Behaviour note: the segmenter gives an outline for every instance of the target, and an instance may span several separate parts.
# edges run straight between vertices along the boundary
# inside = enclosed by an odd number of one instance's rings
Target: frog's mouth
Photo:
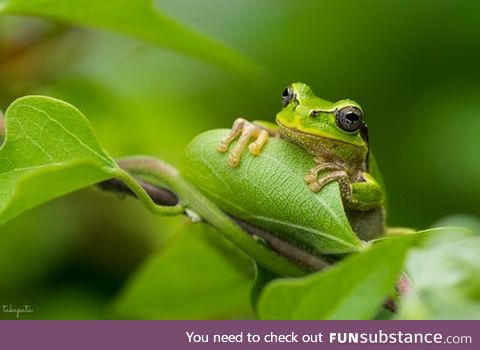
[[[277,119],[278,124],[287,136],[289,135],[293,136],[294,135],[300,135],[306,138],[316,140],[328,139],[337,142],[347,145],[352,146],[364,147],[364,144],[357,142],[351,142],[333,137],[329,134],[320,132],[317,130],[315,130],[316,134],[310,133],[300,130],[294,125],[287,126]]]

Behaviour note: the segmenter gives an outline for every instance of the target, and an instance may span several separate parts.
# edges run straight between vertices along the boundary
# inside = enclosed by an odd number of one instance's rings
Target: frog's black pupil
[[[350,122],[354,122],[359,120],[359,116],[355,113],[351,112],[351,113],[346,114],[345,118],[349,120]]]
[[[288,97],[289,93],[289,89],[287,88],[283,90],[282,96],[284,97]]]

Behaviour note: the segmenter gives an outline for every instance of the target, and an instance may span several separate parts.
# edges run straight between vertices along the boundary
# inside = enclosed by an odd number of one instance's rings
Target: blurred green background
[[[480,214],[480,164],[478,157],[480,146],[480,3],[473,1],[378,1],[249,0],[239,1],[209,0],[199,1],[158,0],[154,4],[169,16],[242,52],[265,69],[267,76],[252,80],[189,57],[153,46],[122,35],[26,17],[0,17],[0,109],[4,111],[15,98],[29,94],[43,94],[60,98],[73,104],[86,114],[105,148],[115,157],[133,154],[151,154],[176,164],[186,143],[197,134],[208,129],[229,127],[236,117],[272,120],[280,107],[280,93],[290,82],[299,81],[309,84],[318,95],[330,100],[354,99],[364,107],[372,146],[387,186],[389,202],[388,221],[390,225],[425,228],[443,216],[454,213]],[[214,314],[172,310],[168,313],[112,311],[112,307],[144,263],[163,250],[175,232],[182,232],[186,219],[154,217],[133,199],[122,200],[94,189],[87,189],[52,202],[17,218],[0,228],[0,304],[32,304],[36,310],[32,318],[95,318],[136,317],[141,318],[252,317],[247,303]],[[249,263],[241,261],[246,277],[242,284],[248,285],[252,271]]]

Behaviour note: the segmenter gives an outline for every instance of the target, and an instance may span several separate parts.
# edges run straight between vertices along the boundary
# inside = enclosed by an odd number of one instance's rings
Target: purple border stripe
[[[334,349],[459,349],[480,349],[477,338],[480,331],[480,321],[0,321],[0,349],[14,350],[19,349],[81,350],[106,349],[124,350],[163,349],[191,349],[204,350],[219,349]],[[432,343],[404,343],[412,338],[408,334],[412,334],[418,339],[437,341]],[[188,342],[187,332],[194,338],[208,338],[208,343]],[[385,340],[389,338],[390,342],[376,343],[362,343],[362,340],[381,339]],[[304,343],[301,338],[322,340],[322,342]],[[277,340],[282,340],[290,342],[267,342],[272,339],[271,334],[275,335]],[[349,338],[351,342],[343,343],[337,341]],[[248,342],[247,337],[249,333],[252,342]],[[252,341],[258,336],[258,344]],[[329,341],[337,338],[336,342]],[[214,338],[221,341],[214,342]]]

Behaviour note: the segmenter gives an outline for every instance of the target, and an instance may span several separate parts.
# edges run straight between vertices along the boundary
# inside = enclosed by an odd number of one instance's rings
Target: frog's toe
[[[317,177],[317,174],[311,173],[309,173],[304,176],[304,181],[308,184],[310,184],[316,181]]]
[[[227,152],[228,150],[229,145],[228,144],[224,142],[220,142],[217,146],[216,149],[218,152],[223,153]]]
[[[217,151],[223,153],[227,152],[231,143],[240,135],[241,135],[245,126],[245,125],[249,123],[244,119],[240,118],[237,118],[234,122],[234,123],[231,130],[221,139],[219,143],[216,147]]]
[[[249,146],[250,153],[255,156],[259,155],[261,152],[264,146],[268,140],[269,136],[268,132],[265,130],[257,127],[254,131],[254,135],[258,133],[257,139],[252,143]]]
[[[251,154],[255,156],[260,154],[261,152],[262,147],[254,143],[253,143],[249,145],[249,149]]]
[[[228,165],[233,168],[238,167],[240,163],[240,158],[237,156],[231,155],[228,159]]]
[[[316,180],[315,182],[309,183],[309,185],[308,186],[311,191],[316,193],[320,191],[322,187]]]

